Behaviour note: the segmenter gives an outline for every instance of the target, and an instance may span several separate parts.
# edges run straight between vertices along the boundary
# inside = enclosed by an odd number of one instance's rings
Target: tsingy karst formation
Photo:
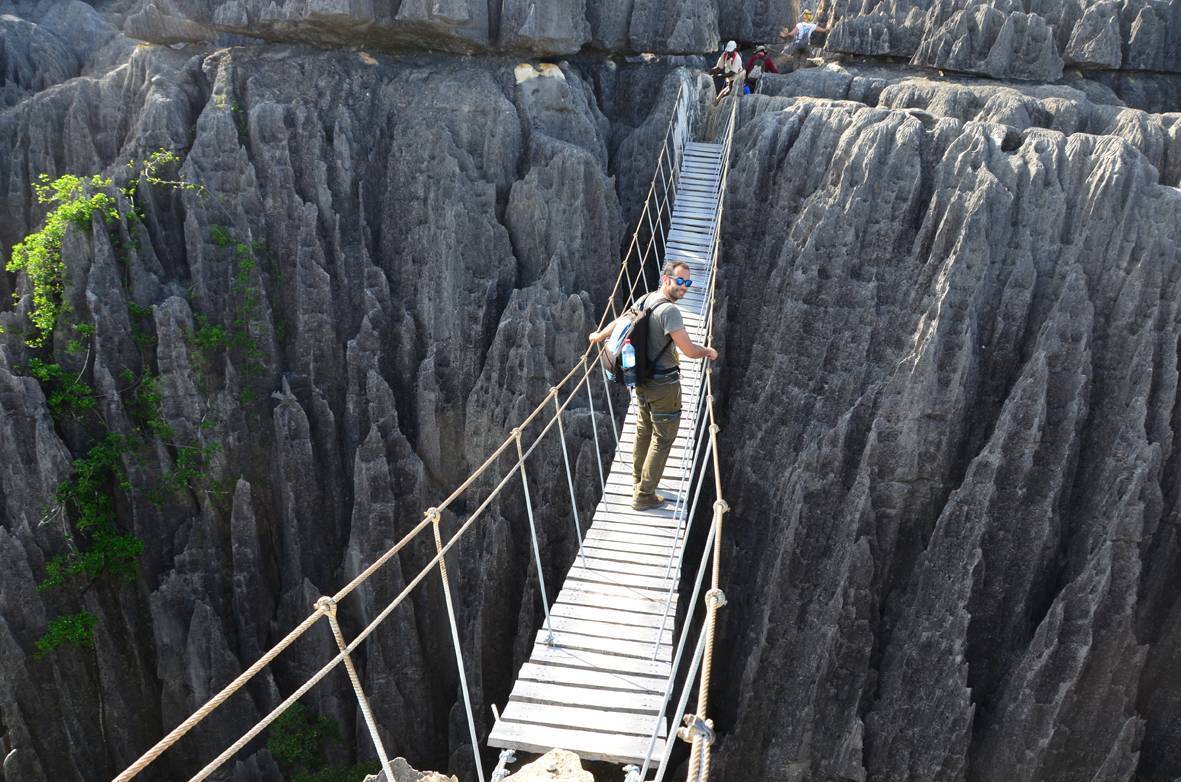
[[[107,176],[110,205],[62,225],[60,306],[41,333],[32,267],[0,274],[0,735],[4,780],[107,780],[249,664],[408,529],[493,449],[580,355],[613,280],[679,87],[699,96],[702,134],[713,129],[711,82],[700,75],[725,39],[768,43],[799,14],[795,2],[639,0],[329,2],[325,0],[6,0],[0,6],[0,260],[7,264],[55,205],[38,200],[38,176]],[[717,373],[728,503],[724,618],[714,680],[717,780],[1168,780],[1181,776],[1181,546],[1178,541],[1178,356],[1181,343],[1181,5],[1158,1],[840,0],[822,5],[828,63],[765,79],[761,93],[741,99],[724,224]],[[475,778],[439,585],[429,580],[357,656],[388,749],[417,766]],[[519,489],[511,489],[450,561],[479,733],[485,736],[537,629],[541,608]],[[337,651],[321,627],[160,761],[145,779],[188,778]],[[312,690],[303,703],[341,732],[325,761],[342,767],[373,758],[351,689],[343,673]],[[576,553],[563,474],[532,476],[544,565],[555,585]],[[349,634],[366,624],[435,551],[426,541],[405,551],[339,618]],[[597,496],[592,432],[611,425],[579,401],[567,423],[580,505],[589,510]],[[222,772],[225,780],[282,780],[287,769],[259,740]]]

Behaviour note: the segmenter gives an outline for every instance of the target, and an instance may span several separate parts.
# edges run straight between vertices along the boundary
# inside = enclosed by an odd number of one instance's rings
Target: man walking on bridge
[[[714,348],[698,345],[690,339],[676,303],[686,295],[692,283],[690,267],[684,262],[669,261],[663,266],[660,288],[637,300],[636,306],[652,310],[648,318],[648,346],[650,363],[654,366],[652,377],[640,380],[635,389],[638,415],[633,460],[633,509],[646,510],[660,507],[666,500],[655,491],[662,477],[669,453],[676,438],[681,416],[681,394],[678,350],[690,359],[707,358],[716,361],[718,353]],[[597,344],[612,334],[617,321],[589,335],[590,344]]]

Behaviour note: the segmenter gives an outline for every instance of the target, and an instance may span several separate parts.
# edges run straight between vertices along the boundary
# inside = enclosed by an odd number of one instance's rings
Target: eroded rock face
[[[570,54],[585,48],[621,53],[638,52],[691,53],[716,51],[720,35],[748,40],[769,40],[795,13],[795,2],[781,0],[753,3],[675,0],[494,0],[396,0],[384,2],[345,0],[136,0],[126,12],[125,32],[132,37],[161,43],[208,41],[223,33],[326,45],[363,46],[416,52],[426,48],[450,51]]]
[[[1158,696],[1160,661],[1174,654],[1178,590],[1160,579],[1178,565],[1176,474],[1177,345],[1181,335],[1176,247],[1181,225],[1181,196],[1138,149],[1122,138],[1032,127],[1019,132],[958,111],[997,98],[970,85],[937,87],[919,115],[882,105],[908,106],[914,85],[887,84],[872,107],[854,100],[750,98],[736,145],[724,290],[729,323],[724,354],[731,506],[760,510],[730,520],[732,563],[758,551],[758,568],[731,567],[723,716],[729,734],[721,753],[724,778],[1014,779],[1165,778],[1179,760],[1167,734],[1178,713]]]
[[[18,332],[27,300],[4,314],[0,364],[7,435],[2,488],[6,558],[3,723],[24,778],[111,777],[309,614],[315,600],[350,580],[419,521],[425,505],[467,475],[574,362],[612,280],[624,229],[608,148],[629,143],[598,108],[593,84],[575,68],[501,61],[402,60],[286,49],[142,48],[125,67],[28,96],[0,115],[5,211],[0,230],[5,252],[42,218],[28,187],[30,172],[123,171],[125,162],[160,146],[185,153],[178,175],[205,188],[202,194],[141,186],[144,220],[107,230],[70,232],[64,252],[73,317],[97,325],[91,354],[69,354],[59,333],[53,357],[102,392],[104,420],[118,432],[133,426],[124,372],[156,374],[160,416],[174,440],[151,444],[130,463],[127,524],[146,544],[136,583],[77,597],[35,591],[47,558],[65,549],[62,526],[38,523],[71,457],[89,447],[93,428],[52,422],[37,384],[20,374],[29,355]],[[432,578],[378,633],[358,660],[389,750],[437,768],[470,764],[466,724],[451,717],[458,693],[451,648],[437,580]],[[518,488],[451,557],[451,572],[481,728],[491,719],[486,704],[508,692],[516,639],[528,639],[540,605],[525,530]],[[161,761],[160,775],[181,778],[205,763],[337,652],[327,628],[315,628],[205,728]],[[428,532],[339,609],[350,638],[375,617],[435,552]],[[575,550],[567,490],[544,472],[532,477],[534,507],[563,521],[540,535],[551,585]],[[66,653],[35,661],[30,650],[51,615],[86,608],[101,620],[95,653]],[[592,503],[591,416],[579,400],[567,415],[566,430],[583,506]],[[151,487],[176,467],[179,446],[213,446],[202,482],[152,502]],[[342,677],[307,696],[314,710],[337,720],[351,739],[359,723],[351,688]],[[648,127],[666,121],[676,90],[656,82],[642,112],[635,149],[661,141]],[[242,346],[211,349],[194,335],[211,324],[242,324]],[[236,774],[274,779],[279,771],[265,754],[241,757]],[[42,698],[29,682],[61,682],[60,697]],[[556,443],[547,443],[534,464],[561,459]],[[464,518],[446,515],[444,535]]]
[[[16,0],[0,5],[0,108],[12,105],[24,97],[76,76],[102,74],[126,60],[134,44],[91,6],[78,0],[51,2],[47,0]]]
[[[1156,167],[1161,183],[1176,186],[1181,183],[1181,113],[1160,114],[1125,106],[1119,95],[1089,79],[1073,78],[1063,85],[1027,85],[1019,82],[1003,83],[987,80],[933,78],[929,71],[915,70],[905,75],[896,70],[870,66],[832,64],[822,68],[808,69],[782,76],[767,76],[762,88],[765,94],[783,97],[822,97],[886,108],[910,110],[918,120],[929,123],[941,118],[992,123],[1007,127],[1013,144],[1036,127],[1071,135],[1080,133],[1118,137],[1135,147]],[[756,112],[772,111],[777,104],[752,104]]]
[[[845,53],[909,58],[915,64],[1011,79],[1054,81],[1060,78],[1064,64],[1081,68],[1181,72],[1181,11],[1175,3],[1151,0],[1116,3],[1109,0],[1066,0],[1062,2],[1019,2],[1011,0],[840,0],[832,7],[835,24],[826,44],[829,50]]]

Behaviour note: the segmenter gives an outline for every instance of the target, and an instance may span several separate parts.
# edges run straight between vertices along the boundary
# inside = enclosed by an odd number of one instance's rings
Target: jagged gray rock
[[[1132,0],[1118,4],[1107,0],[1066,0],[1050,3],[1007,0],[867,0],[863,2],[835,3],[833,14],[835,25],[826,42],[828,50],[850,54],[912,58],[912,63],[999,77],[1054,81],[1059,78],[1063,62],[1086,68],[1113,68],[1176,73],[1181,72],[1181,7],[1161,0]]]
[[[1061,77],[1063,62],[1055,46],[1051,28],[1039,14],[1015,12],[1005,13],[984,2],[964,4],[955,0],[940,0],[928,12],[924,34],[912,58],[914,64],[966,72],[976,72],[1002,79],[1021,79],[1039,81],[1056,81]]]
[[[401,0],[385,3],[353,3],[336,0],[133,0],[125,13],[124,32],[134,38],[161,43],[213,41],[224,34],[335,46],[361,46],[400,51],[438,50],[464,52],[512,52],[526,54],[572,54],[586,48],[616,52],[703,53],[717,51],[721,35],[748,41],[770,41],[794,13],[794,3],[761,3],[753,8],[744,2],[709,0],[552,0],[543,3],[532,0],[447,0],[443,2]]]
[[[1162,618],[1176,608],[1176,590],[1149,597],[1134,585],[1177,559],[1174,455],[1177,340],[1181,333],[1175,274],[1181,199],[1144,155],[1122,138],[1031,128],[1023,132],[928,105],[922,113],[881,109],[910,87],[887,84],[875,109],[853,100],[750,99],[737,146],[727,241],[735,264],[723,282],[729,319],[742,312],[742,330],[729,329],[724,343],[729,503],[769,511],[731,528],[733,552],[762,551],[756,570],[733,569],[727,593],[746,597],[727,620],[728,683],[719,713],[734,716],[720,758],[722,778],[1129,779],[1139,766],[1170,767],[1176,758],[1162,726],[1148,728],[1138,691],[1157,643],[1172,643],[1142,623],[1145,613]],[[988,91],[969,101],[961,94],[942,108],[986,104]],[[780,633],[783,616],[799,616],[792,633]],[[778,224],[792,226],[786,236],[760,228]]]
[[[7,689],[0,710],[17,752],[10,763],[38,775],[67,779],[81,768],[109,777],[308,614],[317,598],[344,583],[419,521],[426,497],[466,475],[515,414],[537,403],[581,351],[593,316],[590,301],[607,292],[623,232],[619,201],[610,175],[611,147],[629,141],[596,106],[596,90],[576,67],[435,59],[414,64],[362,54],[320,54],[288,49],[206,51],[146,46],[133,51],[128,66],[25,96],[0,115],[0,143],[15,153],[0,163],[8,209],[0,221],[4,249],[34,226],[45,208],[32,203],[27,172],[122,171],[124,161],[161,146],[186,152],[180,175],[207,188],[203,195],[142,187],[143,223],[67,236],[68,297],[78,317],[97,322],[95,354],[85,363],[59,349],[58,359],[98,387],[110,426],[130,428],[121,371],[156,373],[161,417],[179,444],[220,447],[209,460],[209,485],[153,503],[133,501],[129,524],[147,543],[139,582],[86,607],[101,617],[95,672],[68,655],[38,663],[72,684],[69,704],[46,698],[38,711],[28,691]],[[28,605],[5,604],[6,623],[16,632],[6,673],[25,681],[32,641],[69,601],[36,595],[45,558],[63,549],[61,529],[36,524],[68,467],[66,447],[83,450],[89,434],[74,427],[56,435],[37,386],[12,372],[28,358],[18,332],[27,299],[3,318],[0,354],[14,390],[4,398],[5,421],[40,420],[37,431],[9,433],[28,450],[4,459],[5,530],[28,567],[11,569],[3,591]],[[453,732],[448,713],[457,696],[447,627],[422,628],[441,598],[435,583],[400,608],[357,659],[390,748],[443,767],[468,742],[465,724]],[[507,501],[489,514],[490,533],[461,547],[452,566],[464,637],[509,648],[540,611],[536,582],[525,570],[489,580],[477,562],[483,551],[496,562],[527,561],[520,508]],[[337,651],[326,630],[316,629],[229,707],[217,730],[199,735],[165,760],[164,773],[179,776],[205,762]],[[426,539],[407,550],[339,612],[349,637],[367,625],[434,553]],[[567,414],[567,434],[584,510],[592,504],[591,419],[579,400]],[[314,692],[309,703],[353,734],[360,722],[350,688],[342,681]],[[511,684],[511,657],[475,662],[469,676],[481,705]],[[157,444],[129,468],[133,484],[147,490],[176,464],[174,445]],[[193,337],[204,325],[240,322],[251,351],[202,347]],[[571,524],[542,537],[551,581],[576,548]],[[566,488],[540,474],[532,486],[537,507],[569,514]],[[667,107],[633,108],[630,96],[614,107],[641,122],[635,154],[661,142],[648,131],[647,111],[667,117]],[[87,740],[85,716],[100,704],[124,718],[101,740]],[[277,770],[265,754],[241,759],[234,775],[274,779]],[[92,755],[47,755],[42,742],[91,748]],[[134,676],[122,696],[107,690],[131,668]],[[29,720],[64,726],[62,736],[31,729]],[[659,81],[684,76],[664,68],[652,89],[673,96]],[[130,336],[138,328],[152,338],[146,352]],[[150,314],[131,318],[131,302]],[[562,458],[552,443],[544,458]],[[292,67],[309,76],[292,82]]]
[[[23,97],[80,75],[100,75],[125,62],[135,44],[90,5],[78,0],[11,0],[0,7],[0,108],[14,104]]]
[[[784,98],[813,97],[855,101],[884,108],[915,110],[920,118],[953,118],[961,122],[980,121],[1010,126],[1016,140],[1020,134],[1035,128],[1055,130],[1068,135],[1085,134],[1117,136],[1138,149],[1156,167],[1161,183],[1176,186],[1181,183],[1181,116],[1175,114],[1156,114],[1123,106],[1117,95],[1088,80],[1074,79],[1067,85],[1030,85],[1017,82],[1002,84],[993,81],[966,79],[932,79],[926,71],[904,76],[871,66],[831,64],[823,68],[808,69],[781,76],[768,76],[763,88],[765,94]],[[753,111],[769,111],[781,104],[752,102]]]
[[[536,760],[525,765],[505,778],[506,782],[594,782],[594,777],[590,772],[583,769],[580,758],[574,753],[559,749],[553,749]]]

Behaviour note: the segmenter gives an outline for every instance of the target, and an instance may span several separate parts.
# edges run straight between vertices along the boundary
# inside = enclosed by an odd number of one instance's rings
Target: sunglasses
[[[681,286],[687,288],[692,286],[692,280],[680,277],[670,277],[670,279],[674,281],[677,286]]]

